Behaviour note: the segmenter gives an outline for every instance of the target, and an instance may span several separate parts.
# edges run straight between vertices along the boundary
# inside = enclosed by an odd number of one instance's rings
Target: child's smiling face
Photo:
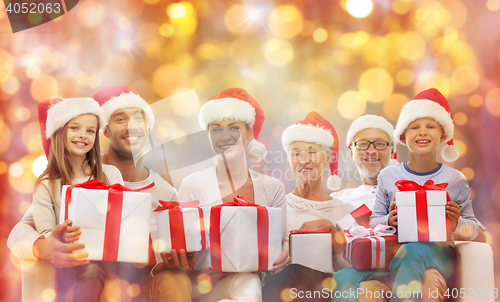
[[[411,123],[409,125],[405,132],[402,142],[406,144],[410,151],[421,154],[426,154],[435,151],[438,147],[445,139],[445,135],[443,131],[442,127],[438,122],[431,118],[424,117],[417,119]]]

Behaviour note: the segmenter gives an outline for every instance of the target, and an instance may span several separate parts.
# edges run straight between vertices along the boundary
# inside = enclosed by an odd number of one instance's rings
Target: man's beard
[[[123,162],[134,162],[134,157],[132,153],[132,152],[126,150],[115,148],[111,145],[110,144],[110,148],[112,148],[118,159],[119,160]],[[137,158],[140,156],[136,156]]]
[[[356,166],[361,176],[364,176],[368,178],[377,179],[378,176],[382,169],[388,166],[388,162],[384,164],[384,163],[381,162],[381,164],[378,168],[370,169],[366,168],[363,164],[359,163],[356,163]]]

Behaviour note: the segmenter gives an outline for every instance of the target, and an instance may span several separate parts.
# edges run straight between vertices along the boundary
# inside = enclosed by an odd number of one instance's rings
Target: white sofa
[[[456,241],[457,257],[457,268],[456,283],[454,286],[456,290],[450,288],[449,291],[451,298],[458,302],[492,302],[495,300],[493,296],[493,290],[495,286],[494,281],[494,272],[493,253],[491,247],[485,243],[465,241]]]
[[[493,255],[491,247],[485,243],[464,241],[460,242],[456,242],[456,246],[458,254],[456,284],[452,285],[456,290],[450,288],[448,292],[450,299],[459,302],[494,302],[493,294],[494,282],[494,276]],[[44,261],[22,261],[22,302],[39,302],[48,300],[42,298],[42,295],[45,290],[54,288],[54,270],[53,266]],[[45,293],[50,297],[50,290]],[[490,292],[487,298],[486,291]]]

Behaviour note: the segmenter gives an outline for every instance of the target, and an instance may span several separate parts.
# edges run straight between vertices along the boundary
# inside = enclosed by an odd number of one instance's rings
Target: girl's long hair
[[[73,173],[69,158],[71,156],[66,141],[69,120],[63,127],[55,132],[51,140],[47,167],[44,172],[40,175],[35,183],[35,188],[46,178],[49,182],[50,190],[57,193],[56,189],[61,189],[63,185],[71,185]],[[103,172],[100,151],[100,146],[99,133],[97,130],[95,134],[96,135],[93,147],[86,155],[86,160],[91,169],[91,174],[89,179],[94,179],[102,181],[109,185],[109,180]],[[61,178],[61,188],[56,188],[56,180]],[[97,129],[99,129],[99,120],[97,124]]]

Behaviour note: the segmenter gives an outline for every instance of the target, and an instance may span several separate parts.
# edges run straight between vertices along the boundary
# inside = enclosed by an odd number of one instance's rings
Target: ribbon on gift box
[[[201,242],[202,250],[207,249],[207,243],[205,233],[205,228],[203,210],[199,207],[199,202],[198,200],[187,202],[179,202],[165,201],[159,200],[161,205],[157,207],[154,212],[158,212],[166,210],[169,210],[169,220],[170,234],[172,249],[179,251],[182,249],[187,250],[183,218],[182,208],[198,208],[201,238]]]
[[[66,188],[65,203],[65,220],[68,219],[68,207],[71,197],[71,193],[74,188],[93,189],[108,190],[108,204],[105,228],[103,254],[102,261],[117,261],[118,256],[119,242],[121,228],[121,224],[123,201],[123,191],[139,192],[154,187],[154,182],[144,187],[137,189],[132,189],[117,183],[115,184],[109,185],[101,181],[93,179],[83,183],[70,186]]]
[[[420,185],[414,181],[404,180],[400,180],[395,183],[397,188],[401,191],[415,191],[416,205],[416,215],[417,223],[418,241],[429,241],[429,224],[428,217],[427,196],[426,191],[435,190],[441,190],[446,191],[447,198],[447,202],[451,201],[449,194],[445,189],[448,185],[448,183],[434,184],[434,180],[429,180],[424,183],[424,185]],[[451,232],[451,221],[446,215],[446,228],[448,236]]]
[[[268,271],[268,260],[269,254],[268,250],[269,230],[269,218],[267,208],[250,202],[244,197],[239,195],[233,198],[234,202],[226,203],[212,207],[211,209],[210,226],[210,247],[212,270],[218,272],[222,272],[221,251],[220,222],[222,207],[238,206],[242,207],[245,206],[256,207],[257,211],[257,233],[259,257],[258,262],[258,271]]]
[[[354,226],[345,231],[344,232],[346,239],[346,247],[344,257],[352,264],[352,255],[353,241],[356,239],[365,238],[371,241],[371,268],[386,268],[385,258],[386,260],[386,246],[384,236],[390,236],[394,235],[396,231],[396,227],[380,224],[373,229],[360,226]]]

